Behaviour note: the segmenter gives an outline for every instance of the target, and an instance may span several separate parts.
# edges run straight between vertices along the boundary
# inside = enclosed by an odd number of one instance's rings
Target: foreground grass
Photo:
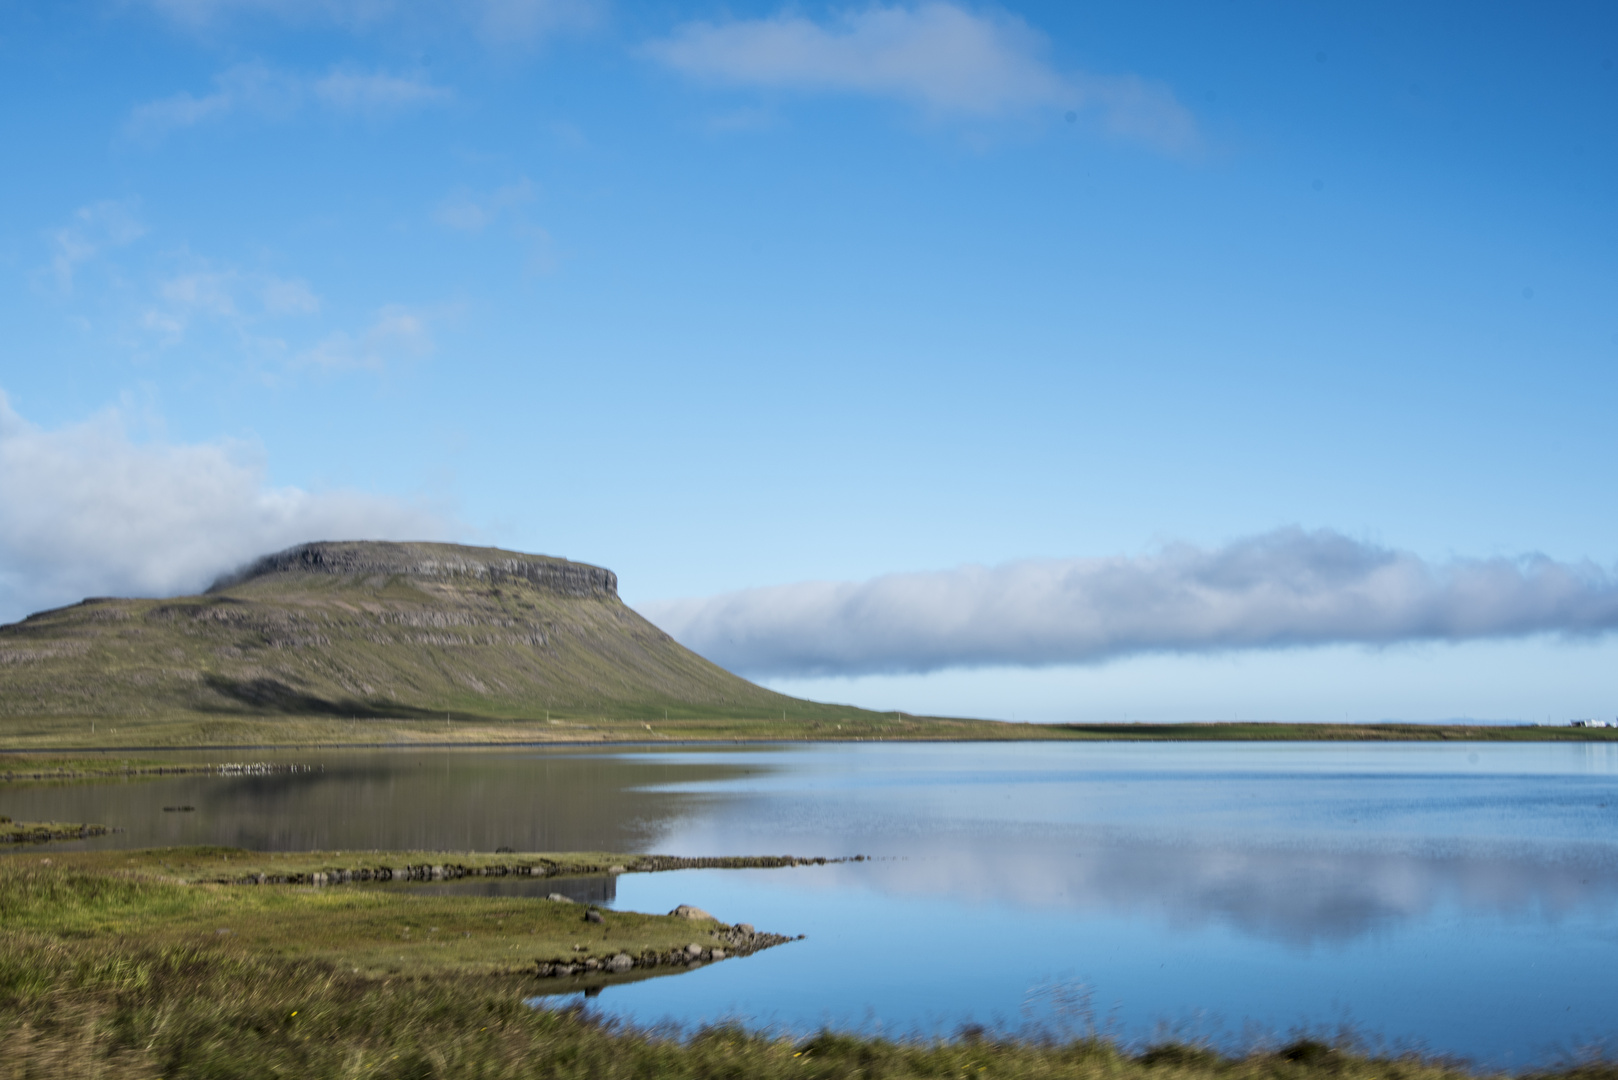
[[[8,718],[0,722],[0,750],[11,751],[0,759],[0,780],[56,772],[63,777],[146,773],[163,767],[153,760],[125,766],[122,758],[101,759],[86,752],[198,748],[227,749],[357,746],[459,746],[736,741],[1358,741],[1618,742],[1618,729],[1494,725],[1214,723],[1208,724],[1033,724],[848,711],[834,716],[674,717],[667,720],[562,714],[545,719],[499,718],[464,713],[431,720],[400,718],[338,719],[304,716],[253,717],[182,714],[101,721],[93,728],[89,719],[69,717]]]
[[[795,1080],[1037,1078],[1071,1077],[1118,1080],[1459,1080],[1475,1075],[1449,1063],[1363,1056],[1307,1041],[1233,1058],[1190,1046],[1159,1046],[1134,1054],[1102,1039],[1009,1039],[968,1032],[955,1040],[909,1042],[831,1034],[798,1041],[728,1025],[680,1037],[615,1027],[579,1014],[530,1008],[537,980],[514,969],[513,954],[534,951],[537,944],[616,948],[624,941],[690,937],[695,928],[682,920],[608,912],[605,924],[580,924],[578,906],[530,900],[410,896],[397,890],[222,886],[201,881],[210,859],[262,858],[215,849],[119,854],[121,859],[23,857],[0,860],[0,1074],[8,1077],[333,1078],[791,1078]],[[1597,1063],[1552,1074],[1570,1080],[1618,1080],[1618,1069]]]
[[[264,856],[226,848],[186,848],[138,852],[19,855],[0,860],[0,925],[7,934],[64,945],[138,942],[141,949],[163,955],[222,950],[238,959],[319,961],[357,976],[532,973],[536,958],[606,959],[618,953],[663,952],[710,940],[720,923],[617,911],[599,912],[600,922],[587,921],[584,905],[522,897],[424,895],[407,887],[244,885],[218,883],[256,873],[286,875],[353,862],[333,855]],[[630,857],[580,855],[548,859],[552,874],[597,870]],[[367,865],[404,865],[412,861],[410,853],[366,853]]]
[[[731,1026],[707,1029],[685,1039],[604,1025],[577,1014],[532,1009],[523,1003],[531,983],[519,977],[455,973],[379,976],[356,973],[329,962],[264,955],[235,941],[169,945],[9,929],[0,934],[0,1067],[9,1077],[354,1078],[495,1080],[499,1078],[673,1078],[832,1080],[861,1078],[1170,1080],[1459,1080],[1472,1075],[1457,1067],[1414,1059],[1363,1058],[1311,1042],[1231,1059],[1193,1047],[1165,1046],[1134,1055],[1102,1040],[1045,1041],[964,1037],[949,1041],[911,1042],[828,1034],[797,1042]],[[1618,1072],[1604,1065],[1560,1073],[1568,1080],[1611,1080]]]

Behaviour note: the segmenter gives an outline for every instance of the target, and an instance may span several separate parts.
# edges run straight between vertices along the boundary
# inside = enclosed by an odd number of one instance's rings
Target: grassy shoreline
[[[631,1078],[847,1080],[1076,1077],[1103,1080],[1463,1080],[1491,1074],[1420,1056],[1375,1056],[1306,1039],[1229,1056],[1188,1044],[1131,1048],[1097,1037],[1000,1036],[965,1029],[956,1038],[901,1040],[829,1032],[803,1039],[730,1025],[693,1032],[648,1032],[526,1004],[547,987],[533,959],[557,952],[571,958],[672,947],[739,929],[707,919],[603,911],[599,922],[585,918],[586,906],[534,899],[426,895],[393,888],[220,885],[216,880],[249,870],[303,871],[359,855],[380,862],[407,862],[426,853],[256,853],[216,847],[15,856],[0,861],[0,1061],[13,1077],[106,1077]],[[641,863],[652,857],[606,853],[452,857],[436,852],[434,859],[529,861],[559,872]],[[1598,1063],[1525,1074],[1539,1080],[1618,1080],[1618,1067]]]
[[[892,714],[864,714],[836,720],[693,718],[654,722],[639,719],[577,718],[530,721],[477,718],[336,720],[320,717],[173,717],[87,721],[60,717],[0,720],[0,779],[19,778],[22,772],[112,775],[122,767],[81,756],[89,754],[131,754],[185,750],[232,752],[273,749],[399,747],[422,748],[729,742],[1000,741],[1217,741],[1252,742],[1313,741],[1396,742],[1618,742],[1618,728],[1583,728],[1519,725],[1377,723],[1371,724],[1206,723],[1160,724],[1036,724]],[[162,762],[146,760],[121,770],[133,774],[161,772]],[[34,768],[23,764],[29,755],[58,755]]]
[[[26,845],[47,843],[51,841],[84,839],[106,835],[114,830],[105,825],[85,823],[41,822],[19,822],[5,816],[0,816],[0,844],[11,844]]]
[[[701,913],[654,915],[597,909],[568,900],[515,896],[444,895],[385,885],[337,884],[342,868],[382,868],[375,882],[454,879],[469,873],[524,873],[539,880],[708,865],[719,867],[787,866],[816,861],[772,857],[705,860],[607,853],[517,854],[414,852],[314,852],[260,853],[219,846],[143,850],[16,854],[0,861],[0,925],[7,940],[31,936],[65,947],[72,943],[131,944],[141,950],[193,950],[228,945],[232,955],[323,963],[366,976],[529,974],[564,960],[595,970],[617,956],[665,956],[696,943],[699,952],[718,946],[733,954],[784,942],[784,936],[747,932],[742,942],[733,927]]]

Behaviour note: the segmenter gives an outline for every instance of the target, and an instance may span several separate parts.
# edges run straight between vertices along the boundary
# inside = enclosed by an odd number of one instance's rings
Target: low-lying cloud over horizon
[[[133,441],[119,410],[108,410],[82,423],[47,431],[18,415],[0,391],[0,623],[12,622],[31,612],[70,603],[91,595],[158,596],[197,591],[259,555],[315,539],[444,539],[454,525],[431,508],[397,499],[349,491],[313,492],[269,485],[251,446],[233,443],[177,444]]]
[[[889,574],[863,582],[807,582],[641,605],[638,610],[686,646],[732,670],[752,676],[839,676],[928,672],[951,668],[1088,664],[1148,653],[1199,653],[1344,644],[1375,646],[1420,642],[1450,642],[1547,634],[1586,637],[1618,629],[1618,576],[1593,562],[1561,562],[1540,555],[1435,561],[1326,530],[1287,528],[1207,549],[1179,543],[1139,557],[1029,560],[932,572]]]

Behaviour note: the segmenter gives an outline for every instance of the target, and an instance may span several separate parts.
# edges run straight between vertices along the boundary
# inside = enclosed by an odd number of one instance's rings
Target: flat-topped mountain
[[[141,716],[232,713],[413,718],[449,712],[494,719],[603,715],[617,718],[677,716],[765,716],[817,707],[767,690],[725,671],[680,645],[621,602],[613,572],[579,562],[494,549],[432,543],[326,542],[305,544],[265,557],[217,582],[202,595],[161,600],[93,598],[0,627],[0,716]]]

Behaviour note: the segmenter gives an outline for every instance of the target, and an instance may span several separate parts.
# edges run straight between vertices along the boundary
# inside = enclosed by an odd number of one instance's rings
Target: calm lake
[[[805,940],[684,974],[604,989],[591,1007],[645,1024],[737,1019],[799,1031],[829,1025],[897,1035],[951,1033],[965,1023],[1077,1033],[1093,1027],[1139,1043],[1170,1035],[1241,1047],[1262,1039],[1351,1028],[1378,1047],[1427,1049],[1506,1068],[1553,1061],[1618,1036],[1618,746],[1607,744],[1063,744],[772,745],[473,751],[254,752],[250,760],[310,763],[318,772],[0,785],[0,812],[20,820],[102,821],[126,831],[83,847],[221,843],[261,849],[621,850],[691,855],[869,855],[873,861],[766,871],[693,871],[574,882],[572,891],[623,908],[661,912],[683,903]],[[439,886],[551,892],[553,883]],[[175,760],[232,760],[217,753],[172,755]]]

